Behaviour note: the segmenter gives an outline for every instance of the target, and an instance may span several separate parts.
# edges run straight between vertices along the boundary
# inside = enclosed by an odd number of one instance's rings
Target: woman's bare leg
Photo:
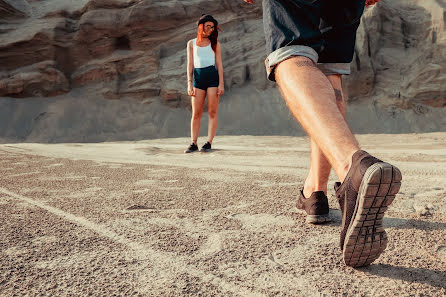
[[[191,129],[191,141],[197,145],[197,141],[199,134],[203,109],[204,104],[206,95],[206,91],[201,89],[195,88],[195,95],[192,99],[192,108]]]
[[[213,139],[215,136],[217,128],[218,120],[218,112],[219,96],[217,96],[217,88],[215,87],[211,87],[213,88],[208,88],[207,92],[208,100],[208,112],[209,116],[208,135],[208,141],[212,144]]]

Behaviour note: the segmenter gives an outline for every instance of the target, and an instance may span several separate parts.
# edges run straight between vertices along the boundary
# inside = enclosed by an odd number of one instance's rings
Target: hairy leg
[[[327,188],[328,180],[331,169],[331,165],[314,140],[310,137],[310,153],[311,151],[310,160],[310,169],[307,177],[304,184],[304,196],[309,198],[311,194],[316,191],[324,191],[325,194],[327,194]],[[328,75],[327,77],[331,84],[334,90],[335,94],[336,104],[338,108],[344,118],[346,113],[345,102],[342,90],[342,80],[341,75]]]
[[[298,56],[286,60],[282,62],[277,66],[275,71],[276,79],[285,100],[290,110],[306,131],[310,137],[317,145],[325,156],[334,169],[340,180],[343,181],[351,164],[351,157],[359,148],[359,144],[353,135],[337,105],[335,92],[328,79],[316,66],[309,58]]]
[[[218,112],[219,96],[217,96],[217,88],[208,88],[207,92],[208,100],[208,112],[209,116],[208,135],[208,140],[212,145],[213,138],[215,137],[218,121]]]
[[[192,108],[191,129],[191,141],[197,145],[197,141],[199,134],[203,109],[204,104],[206,95],[206,91],[201,89],[195,88],[195,95],[192,99]]]

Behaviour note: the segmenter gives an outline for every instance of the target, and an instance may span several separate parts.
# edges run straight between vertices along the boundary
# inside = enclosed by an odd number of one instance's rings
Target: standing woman
[[[208,135],[208,140],[199,151],[205,152],[211,149],[212,142],[216,132],[218,119],[217,114],[219,99],[224,92],[223,69],[222,65],[220,44],[218,41],[218,29],[217,31],[218,22],[210,15],[203,15],[198,22],[198,29],[197,38],[190,40],[187,45],[187,67],[188,89],[188,95],[192,96],[191,138],[192,142],[184,153],[190,153],[198,150],[197,141],[199,134],[202,114],[206,95],[208,98],[208,112],[209,116]]]

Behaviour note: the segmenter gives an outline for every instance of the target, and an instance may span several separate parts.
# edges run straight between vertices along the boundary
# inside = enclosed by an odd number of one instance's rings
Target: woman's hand
[[[224,94],[224,86],[223,84],[219,84],[217,88],[217,96],[220,96]]]
[[[188,88],[187,92],[188,90],[188,95],[194,97],[195,95],[195,90],[191,83],[188,83]]]
[[[379,2],[381,0],[366,0],[366,4],[364,5],[369,6],[370,6],[375,4]]]

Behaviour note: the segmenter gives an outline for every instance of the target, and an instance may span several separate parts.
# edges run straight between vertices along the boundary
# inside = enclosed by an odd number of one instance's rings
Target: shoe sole
[[[353,216],[346,233],[343,250],[343,256],[345,264],[352,267],[359,267],[368,265],[377,259],[386,248],[388,240],[382,223],[384,214],[388,207],[393,201],[400,188],[402,177],[400,170],[396,167],[384,162],[376,163],[369,167],[365,173],[360,186]]]
[[[306,223],[311,224],[321,224],[329,222],[331,222],[331,219],[328,214],[324,214],[326,215],[307,215],[306,218]]]

